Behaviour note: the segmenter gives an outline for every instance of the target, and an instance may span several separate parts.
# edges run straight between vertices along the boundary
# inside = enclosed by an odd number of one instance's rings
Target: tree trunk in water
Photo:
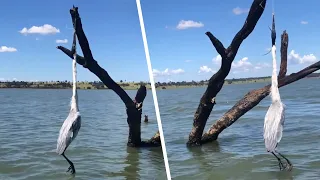
[[[201,99],[194,117],[193,123],[193,127],[189,135],[189,139],[187,143],[188,146],[194,146],[201,145],[201,140],[202,136],[207,120],[210,115],[213,108],[216,103],[215,100],[216,95],[220,92],[226,78],[230,71],[232,63],[243,40],[247,38],[254,29],[264,10],[266,4],[266,0],[254,0],[252,4],[249,12],[245,22],[243,26],[240,31],[236,34],[231,43],[229,47],[225,49],[222,43],[213,35],[209,32],[206,33],[215,48],[222,58],[221,62],[221,66],[218,72],[211,77],[209,81],[208,86],[206,90]]]
[[[271,85],[268,85],[262,88],[250,91],[217,121],[212,125],[208,131],[204,134],[202,138],[201,143],[206,143],[211,142],[216,140],[222,131],[230,126],[239,119],[239,118],[258,104],[260,103],[260,101],[269,95]],[[291,83],[299,80],[316,71],[320,69],[320,61],[309,66],[302,70],[297,73],[294,73],[288,76],[285,76],[287,71],[287,57],[288,39],[288,35],[285,30],[282,35],[281,46],[281,64],[279,73],[278,78],[279,82],[278,83],[278,87],[280,88],[287,85]]]
[[[146,88],[143,84],[138,91],[134,102],[129,96],[109,75],[106,70],[99,66],[96,60],[94,60],[88,41],[82,27],[82,23],[78,11],[78,7],[73,7],[75,8],[70,9],[70,12],[78,40],[83,53],[84,57],[77,55],[76,62],[86,68],[97,76],[107,87],[115,92],[122,100],[126,107],[127,118],[127,122],[129,127],[128,146],[136,147],[147,146],[153,147],[157,146],[161,146],[160,138],[156,140],[153,136],[149,141],[143,142],[141,139],[141,123],[142,105],[146,95]],[[73,58],[72,51],[62,46],[58,46],[57,49],[59,49],[71,58]],[[144,91],[139,91],[142,89]]]

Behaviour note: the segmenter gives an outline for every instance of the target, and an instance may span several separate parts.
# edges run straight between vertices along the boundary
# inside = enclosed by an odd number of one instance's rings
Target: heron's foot
[[[294,168],[293,167],[292,163],[288,160],[287,160],[285,169],[288,171],[290,171]]]
[[[291,171],[293,169],[293,165],[291,164],[287,164],[286,169],[287,171]]]
[[[73,164],[72,163],[66,172],[70,172],[71,174],[75,174],[75,172],[76,172]]]
[[[279,165],[280,171],[284,170],[286,168],[281,161],[279,161]]]
[[[288,171],[291,171],[293,167],[292,163],[288,160],[290,159],[288,159],[283,155],[279,153],[278,154],[286,160],[286,165],[285,169]]]

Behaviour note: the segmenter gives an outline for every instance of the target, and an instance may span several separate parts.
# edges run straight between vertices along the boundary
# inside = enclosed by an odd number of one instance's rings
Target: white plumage
[[[272,81],[270,90],[270,94],[272,102],[266,114],[264,122],[264,138],[266,150],[274,155],[277,159],[279,163],[280,170],[286,169],[290,171],[291,171],[292,167],[293,167],[290,161],[284,156],[276,150],[277,146],[281,139],[285,120],[285,106],[281,101],[280,95],[278,87],[278,82],[276,60],[276,47],[277,46],[273,45],[271,51],[272,52],[273,64]],[[281,160],[276,154],[276,153],[286,160],[286,165],[285,167]]]
[[[272,51],[273,63],[272,81],[271,85],[270,94],[272,102],[266,114],[264,122],[264,134],[265,146],[268,152],[275,152],[275,150],[282,137],[283,125],[284,125],[285,117],[285,106],[281,101],[280,95],[278,87],[277,71],[276,64],[276,49],[275,45],[273,45],[271,51]]]
[[[74,109],[71,109],[67,118],[64,122],[60,130],[59,137],[57,141],[57,147],[56,151],[60,156],[66,150],[71,143],[76,137],[81,126],[81,117],[79,112]]]
[[[68,116],[64,122],[60,130],[59,136],[57,142],[57,147],[56,151],[59,155],[63,155],[70,165],[69,169],[67,170],[70,171],[71,169],[72,174],[75,173],[74,165],[73,164],[64,154],[64,153],[73,140],[75,139],[80,129],[81,125],[81,117],[78,106],[77,85],[77,80],[76,75],[77,77],[76,64],[76,52],[74,52],[74,58],[72,62],[73,76],[73,92],[71,100],[71,106],[70,111]]]

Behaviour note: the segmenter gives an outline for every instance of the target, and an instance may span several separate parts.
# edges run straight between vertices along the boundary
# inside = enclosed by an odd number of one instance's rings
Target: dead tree
[[[219,71],[210,78],[208,86],[200,101],[198,108],[194,116],[193,128],[189,136],[188,146],[194,146],[199,145],[216,140],[222,131],[230,126],[235,122],[243,115],[254,107],[270,93],[270,85],[264,87],[259,89],[253,90],[248,93],[218,120],[211,126],[207,132],[203,134],[207,119],[209,117],[214,105],[216,104],[215,99],[216,96],[223,86],[225,78],[230,72],[232,62],[242,41],[252,32],[263,12],[267,0],[254,0],[250,9],[248,16],[242,29],[237,33],[229,47],[225,49],[220,41],[209,32],[206,33],[209,37],[212,43],[222,58],[222,63]],[[280,88],[301,79],[314,72],[320,69],[320,61],[315,63],[296,73],[286,76],[287,70],[288,35],[285,30],[281,36],[281,46],[280,50],[281,54],[281,60],[280,69],[278,77],[278,87]]]
[[[242,116],[258,104],[266,97],[269,95],[270,91],[271,84],[268,85],[259,89],[256,89],[249,92],[229,110],[218,120],[212,125],[206,133],[202,134],[206,121],[210,113],[215,102],[211,103],[211,107],[204,109],[204,110],[200,108],[201,103],[205,97],[208,97],[208,93],[209,85],[214,86],[218,86],[214,84],[209,84],[207,90],[202,98],[198,109],[195,115],[194,126],[193,131],[190,133],[188,145],[199,145],[217,140],[218,136],[222,131],[230,126],[235,122]],[[281,54],[281,61],[280,68],[278,76],[278,87],[280,88],[287,85],[299,80],[320,69],[320,61],[313,64],[296,73],[286,76],[287,70],[287,54],[289,37],[285,30],[281,36],[281,46],[280,50]],[[250,11],[250,13],[252,9],[257,2],[255,0]],[[217,78],[219,76],[215,74],[211,79]],[[217,80],[214,81],[212,80],[209,83],[221,82]],[[223,65],[219,71],[222,71]],[[193,133],[197,131],[200,134]],[[246,24],[250,15],[249,13]],[[199,125],[203,126],[200,129]],[[231,66],[227,68],[230,70]],[[214,92],[217,92],[216,88]],[[211,99],[205,99],[208,101]],[[199,117],[203,117],[200,120]],[[200,141],[198,138],[200,135]],[[202,115],[197,114],[198,112]],[[228,65],[232,66],[230,63]],[[204,115],[202,114],[207,113]],[[205,117],[207,118],[203,119]]]
[[[210,128],[202,137],[201,143],[211,142],[217,139],[219,134],[225,129],[232,125],[235,122],[243,115],[257,105],[262,100],[269,95],[270,91],[271,84],[270,84],[262,88],[253,90],[249,92],[229,110],[218,120],[213,124]],[[293,73],[286,77],[287,67],[287,57],[288,39],[288,35],[285,30],[281,36],[281,62],[280,69],[278,77],[278,87],[280,88],[287,85],[299,80],[320,69],[320,61],[317,62],[311,65],[296,73]]]
[[[126,109],[127,117],[127,121],[129,128],[129,132],[128,141],[127,145],[133,147],[154,147],[161,146],[159,130],[150,140],[144,141],[141,140],[141,126],[142,104],[146,95],[146,88],[143,84],[138,91],[134,101],[132,100],[122,87],[120,87],[110,76],[105,69],[99,66],[98,62],[94,59],[87,39],[82,27],[82,23],[78,11],[78,7],[73,7],[70,11],[71,16],[75,29],[79,44],[83,53],[84,57],[77,55],[76,62],[90,71],[98,77],[107,87],[115,92],[121,99],[125,105]],[[57,49],[59,49],[72,59],[73,57],[72,51],[62,46],[58,46]],[[75,25],[75,19],[77,23]]]
[[[241,44],[249,35],[254,29],[264,10],[266,4],[266,0],[255,0],[252,4],[249,12],[245,22],[243,26],[240,31],[236,34],[227,50],[220,41],[213,35],[209,32],[206,32],[207,37],[208,36],[216,50],[222,57],[221,66],[217,73],[214,74],[209,80],[207,88],[201,99],[196,112],[194,113],[193,127],[189,135],[189,139],[187,143],[188,146],[194,146],[201,145],[202,141],[201,142],[203,132],[208,118],[209,117],[214,106],[216,104],[215,99],[216,96],[220,91],[225,81],[225,79],[230,72],[232,63],[236,55]]]

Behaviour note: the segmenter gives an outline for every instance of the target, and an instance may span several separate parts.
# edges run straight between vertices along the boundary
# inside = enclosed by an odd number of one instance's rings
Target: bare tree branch
[[[266,4],[266,0],[254,0],[251,6],[249,13],[245,22],[243,26],[239,32],[235,36],[232,42],[229,47],[225,50],[221,42],[209,32],[206,33],[209,37],[212,43],[215,47],[218,52],[222,57],[222,61],[221,66],[218,72],[213,75],[209,80],[207,88],[201,99],[197,109],[195,113],[193,123],[193,127],[189,135],[189,139],[187,143],[188,146],[194,146],[201,145],[201,140],[202,136],[207,120],[210,115],[213,108],[215,104],[215,98],[221,89],[224,83],[225,79],[230,72],[232,63],[243,40],[247,38],[249,34],[253,31],[256,25],[264,10]]]
[[[260,101],[269,95],[271,85],[268,85],[262,88],[250,91],[217,121],[213,124],[207,132],[203,136],[201,141],[204,143],[215,141],[219,135],[222,131],[230,126],[239,119],[239,118],[258,104],[260,103]],[[320,61],[302,70],[297,73],[294,73],[288,76],[285,76],[287,65],[285,64],[287,61],[286,55],[283,54],[287,52],[282,50],[281,54],[282,58],[281,61],[282,67],[281,65],[278,78],[279,80],[278,87],[280,88],[287,85],[299,80],[316,71],[320,69]],[[288,46],[288,35],[285,30],[282,35],[283,39],[282,37],[281,49],[286,49]],[[284,77],[280,79],[281,75]]]
[[[214,124],[211,126],[207,133],[204,134],[202,138],[202,143],[205,143],[213,141],[217,139],[219,134],[225,129],[230,126],[235,122],[243,115],[254,107],[258,104],[259,104],[262,99],[269,95],[270,91],[270,88],[271,84],[260,89],[253,90],[248,93],[244,96],[244,98],[239,101],[228,111]],[[297,73],[294,73],[290,75],[279,80],[279,85],[278,87],[280,88],[287,85],[299,80],[316,71],[320,69],[320,61],[318,61],[318,62],[302,70]]]
[[[243,26],[239,32],[235,36],[227,50],[227,54],[229,58],[233,60],[235,57],[240,46],[244,39],[246,39],[249,35],[254,29],[257,23],[264,11],[266,3],[266,0],[254,0],[252,4],[249,12],[245,22]]]
[[[93,59],[88,67],[86,68],[89,70],[97,76],[108,88],[112,90],[119,96],[126,106],[134,106],[134,103],[127,93],[111,78],[107,72],[107,71],[100,67],[96,60]],[[72,51],[62,46],[58,46],[57,49],[59,49],[72,59],[73,57]],[[88,62],[84,57],[77,55],[76,61],[81,65],[84,65],[86,61]],[[79,44],[81,44],[79,38]]]
[[[226,50],[222,43],[210,32],[208,32],[204,33],[208,36],[216,50],[221,56],[221,57],[225,59],[226,58],[226,54],[225,50]]]
[[[160,139],[158,140],[153,137],[149,140],[145,142],[141,141],[141,123],[142,105],[147,93],[145,85],[141,85],[137,93],[134,101],[130,98],[128,94],[110,77],[106,70],[99,66],[96,60],[94,60],[92,53],[90,49],[89,43],[83,30],[82,25],[81,19],[78,12],[78,7],[73,7],[70,12],[78,40],[82,50],[84,57],[77,55],[76,60],[78,64],[82,65],[97,76],[107,87],[115,92],[121,99],[124,103],[126,107],[127,117],[127,122],[129,126],[129,134],[128,141],[127,145],[132,147],[151,146],[161,146]],[[73,54],[71,50],[61,46],[58,46],[57,49],[59,49],[71,58],[73,58]]]
[[[289,39],[288,35],[285,30],[281,36],[281,46],[280,50],[281,54],[281,60],[280,69],[279,73],[278,78],[282,78],[286,76],[287,70],[287,54]]]

